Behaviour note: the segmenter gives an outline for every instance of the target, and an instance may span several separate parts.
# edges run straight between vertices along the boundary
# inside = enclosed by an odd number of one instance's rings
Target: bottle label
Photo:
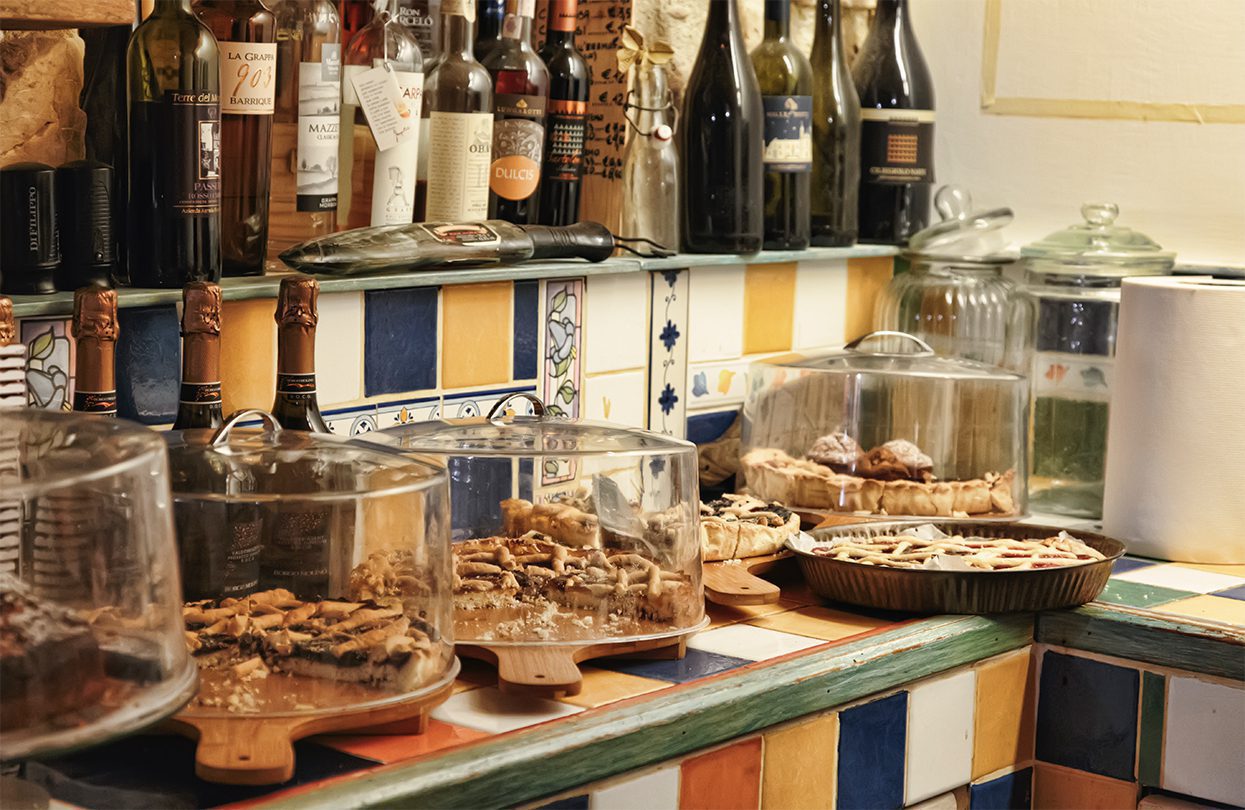
[[[405,4],[400,6],[398,10],[398,20],[409,29],[415,37],[424,56],[425,60],[430,59],[434,51],[434,40],[433,36],[435,21],[425,3],[417,4],[409,1]]]
[[[220,159],[221,153],[219,93],[210,91],[185,93],[169,90],[165,97],[172,109],[174,153],[180,158],[174,163],[172,182],[172,207],[185,216],[213,215],[219,211],[220,197]]]
[[[340,45],[322,45],[322,62],[300,62],[297,157],[297,210],[301,212],[335,211],[337,207],[338,179],[340,66]]]
[[[329,585],[329,552],[331,547],[332,509],[327,507],[301,507],[293,505],[279,505],[271,519],[271,536],[261,552],[260,584],[266,588],[285,587],[306,600],[314,595],[326,596]]]
[[[275,100],[275,71],[277,48],[276,43],[257,43],[220,41],[221,92],[221,114],[264,115],[273,115]]]
[[[417,167],[421,129],[419,125],[424,77],[422,73],[394,71],[404,105],[414,112],[410,135],[391,148],[376,153],[373,177],[371,216],[371,226],[410,224],[414,216]]]
[[[456,246],[469,245],[479,246],[500,244],[500,239],[496,232],[483,224],[437,223],[424,223],[419,226],[435,240],[443,244]]]
[[[98,392],[75,391],[73,402],[73,411],[108,416],[117,416],[117,398],[116,391]]]
[[[490,173],[490,189],[500,197],[509,200],[523,200],[534,194],[539,185],[544,145],[545,98],[538,96],[511,94],[497,94],[495,101],[496,114],[503,117],[494,122],[492,163]]]
[[[432,111],[430,115],[428,179],[426,214],[427,220],[458,221],[486,220],[488,212],[488,195],[492,145],[493,113],[463,113]]]
[[[315,374],[285,373],[277,373],[276,392],[287,397],[314,398],[316,391],[316,383]]]
[[[548,113],[547,126],[549,142],[546,171],[546,176],[551,179],[574,181],[582,177],[587,110],[587,102],[581,101],[550,99],[548,103]]]
[[[934,127],[935,113],[931,110],[883,109],[868,108],[862,110],[861,147],[861,175],[863,181],[886,184],[929,183],[934,181]]]
[[[205,404],[214,404],[222,402],[221,383],[217,382],[189,383],[185,382],[181,383],[179,399],[181,403],[194,405]]]
[[[222,598],[246,596],[255,591],[259,584],[259,561],[262,548],[262,521],[256,516],[252,518],[253,507],[241,507],[229,504],[228,524],[230,528],[230,545],[226,555],[221,593]]]
[[[763,162],[767,171],[774,172],[795,173],[812,172],[812,96],[765,95],[763,101],[765,114]]]

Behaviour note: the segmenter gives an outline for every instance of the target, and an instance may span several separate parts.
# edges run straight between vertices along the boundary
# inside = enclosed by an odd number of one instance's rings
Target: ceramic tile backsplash
[[[972,768],[974,708],[976,704],[975,671],[967,670],[920,682],[909,690],[906,766],[905,804],[913,804],[957,787],[970,781]]]
[[[746,382],[749,363],[745,359],[689,365],[688,407],[694,409],[717,408],[742,405],[746,391]]]
[[[29,404],[33,407],[54,410],[69,410],[72,402],[75,368],[76,346],[71,334],[70,320],[65,317],[22,319],[19,325],[19,339],[27,348],[27,371],[26,376]]]
[[[851,340],[873,330],[873,312],[877,295],[886,287],[892,276],[892,260],[887,257],[847,259],[848,278],[845,317],[845,340]]]
[[[379,430],[408,423],[433,420],[441,418],[442,410],[442,401],[439,395],[434,396],[416,397],[385,402],[375,406],[376,413],[375,417]]]
[[[1030,650],[1021,650],[982,662],[976,669],[976,710],[973,752],[972,779],[978,779],[1017,762],[1025,762],[1032,759],[1037,686],[1033,673],[1033,664]]]
[[[729,430],[738,417],[739,411],[734,409],[716,410],[689,414],[687,421],[687,439],[697,444],[705,444],[716,440]]]
[[[158,307],[123,308],[118,311],[118,337],[115,354],[118,416],[150,425],[173,423],[177,413],[180,387],[180,326],[176,305],[156,306]]]
[[[1032,807],[1032,797],[1033,767],[1029,767],[1002,775],[973,784],[969,788],[970,810],[1012,810]]]
[[[1138,670],[1083,657],[1046,651],[1041,662],[1036,740],[1036,755],[1039,760],[1131,782],[1134,777],[1134,764],[1137,747],[1139,676]]]
[[[797,269],[796,263],[750,265],[746,267],[743,325],[743,354],[782,352],[792,349]]]
[[[541,370],[543,399],[554,415],[579,416],[581,404],[580,395],[582,384],[583,322],[585,287],[583,278],[545,281],[544,299],[545,309],[544,351]]]
[[[1168,681],[1162,769],[1162,788],[1230,805],[1245,806],[1245,727],[1245,686],[1196,679],[1191,677],[1170,677]]]
[[[438,318],[439,302],[438,289],[433,287],[368,291],[364,293],[364,375],[366,396],[373,396],[438,388]]]
[[[226,301],[222,304],[221,324],[221,357],[222,409],[227,414],[243,408],[270,409],[274,401],[276,366],[276,346],[275,299],[254,299],[256,300]],[[328,336],[320,337],[318,332],[317,339],[332,339]]]
[[[587,325],[584,350],[585,373],[594,374],[627,370],[642,369],[648,361],[649,294],[647,273],[620,273],[586,278],[587,293],[584,320]]]
[[[513,343],[512,372],[514,380],[535,380],[539,372],[539,354],[541,330],[539,321],[540,303],[540,283],[536,281],[518,281],[513,284]]]
[[[632,427],[646,427],[647,418],[645,388],[645,370],[591,375],[584,380],[581,398],[583,416],[588,419],[608,421]]]
[[[898,808],[904,805],[905,747],[905,733],[907,724],[908,692],[901,692],[844,710],[839,713],[837,801],[840,808]]]
[[[447,390],[477,386],[502,384],[510,382],[514,364],[513,341],[513,302],[511,281],[444,287],[441,293],[442,331],[441,358],[442,366],[441,385]]]
[[[689,270],[668,270],[649,274],[651,289],[651,319],[649,345],[650,354],[648,378],[649,382],[648,398],[649,430],[681,438],[686,434],[688,355],[688,318]]]
[[[825,713],[767,730],[763,734],[764,758],[761,805],[764,810],[788,810],[792,808],[824,808],[828,810],[835,807],[836,752],[838,729],[838,718],[836,713]]]
[[[375,431],[379,429],[377,410],[374,404],[360,407],[321,411],[326,423],[332,433],[341,436],[355,436]]]
[[[798,262],[796,274],[796,288],[794,306],[794,328],[792,347],[797,350],[838,345],[845,342],[846,308],[848,277],[846,260]]]
[[[1142,672],[1142,679],[1138,763],[1138,779],[1141,785],[1158,787],[1162,781],[1162,757],[1167,696],[1166,691],[1167,679],[1163,674],[1152,672]]]
[[[363,376],[364,298],[361,292],[322,294],[318,301],[319,319],[315,354],[318,399],[322,409],[358,400],[363,394]]]
[[[652,808],[674,808],[678,806],[679,798],[680,768],[676,765],[669,765],[630,776],[604,785],[591,793],[589,807],[593,810],[634,810],[639,807]]]
[[[761,789],[762,753],[762,739],[757,735],[684,760],[682,764],[679,805],[680,810],[755,810],[759,805]]]
[[[1033,793],[1033,806],[1045,810],[1117,810],[1136,807],[1138,788],[1135,783],[1111,778],[1038,761],[1034,768]]]
[[[688,356],[691,363],[737,359],[743,354],[743,334],[739,327],[744,309],[744,290],[745,266],[711,267],[692,267],[689,272],[688,307]]]

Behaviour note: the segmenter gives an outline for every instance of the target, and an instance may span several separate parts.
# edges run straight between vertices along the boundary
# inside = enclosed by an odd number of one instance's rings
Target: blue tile
[[[1139,694],[1138,670],[1048,651],[1042,659],[1037,724],[1036,755],[1039,760],[1128,781],[1134,779],[1134,762],[1137,746],[1137,718]]]
[[[1216,592],[1212,595],[1218,596],[1241,600],[1245,600],[1245,585],[1243,585],[1221,591]]]
[[[1143,558],[1125,556],[1118,559],[1114,562],[1112,570],[1112,575],[1118,575],[1130,571],[1155,565],[1160,561]]]
[[[753,663],[747,660],[693,649],[688,649],[684,658],[679,660],[606,659],[594,662],[594,666],[638,676],[676,683],[686,683]]]
[[[970,786],[970,810],[1030,810],[1032,803],[1032,768],[1026,768],[1019,771],[1001,776],[992,780]]]
[[[513,496],[513,477],[512,462],[510,458],[460,457],[451,458],[449,464],[452,537],[455,541],[499,535],[502,528],[500,501]]]
[[[118,416],[151,425],[171,423],[177,416],[180,382],[180,327],[175,305],[139,308],[121,308],[118,313],[118,339],[115,354]]]
[[[908,692],[899,693],[842,711],[839,715],[840,731],[838,751],[837,807],[846,809],[865,808],[884,810],[903,807]]]
[[[538,810],[588,810],[589,806],[589,796],[585,794],[561,798],[539,806]]]
[[[691,415],[687,418],[687,439],[696,444],[704,444],[720,438],[731,426],[735,421],[739,413],[738,408],[724,411]]]
[[[530,458],[521,458],[518,465],[519,469],[519,474],[518,497],[527,500],[532,500],[534,491],[534,460]]]
[[[437,388],[438,287],[369,291],[365,293],[364,344],[364,361],[365,395],[372,396]]]
[[[539,319],[539,281],[515,281],[513,293],[514,309],[513,379],[518,380],[536,379],[538,373]]]

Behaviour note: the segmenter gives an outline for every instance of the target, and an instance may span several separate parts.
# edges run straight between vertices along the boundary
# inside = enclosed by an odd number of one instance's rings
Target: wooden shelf
[[[116,25],[130,25],[134,21],[136,8],[134,0],[0,0],[0,30],[53,30]]]

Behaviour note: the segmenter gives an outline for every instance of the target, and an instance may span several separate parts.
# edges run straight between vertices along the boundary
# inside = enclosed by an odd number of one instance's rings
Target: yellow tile
[[[1210,564],[1188,563],[1182,562],[1175,565],[1184,568],[1188,568],[1206,572],[1238,577],[1245,577],[1245,564]]]
[[[1245,626],[1245,601],[1236,599],[1211,595],[1201,595],[1158,606],[1152,610],[1166,614],[1173,614],[1238,626]]]
[[[782,598],[778,602],[764,605],[740,606],[724,606],[711,603],[706,603],[706,611],[711,618],[710,627],[718,627],[746,621],[798,608],[802,603]]]
[[[790,351],[792,344],[795,286],[797,267],[796,263],[759,264],[746,267],[745,286],[743,348],[745,354],[769,352]]]
[[[1033,807],[1043,810],[1132,810],[1137,806],[1138,787],[1134,784],[1043,762],[1035,765]]]
[[[847,259],[848,271],[847,304],[844,340],[849,341],[873,330],[873,315],[876,296],[891,280],[893,269],[893,260],[889,257]]]
[[[444,389],[451,389],[510,382],[512,372],[512,282],[448,286],[442,289],[442,385]]]
[[[561,698],[562,702],[586,708],[593,708],[662,689],[671,686],[667,682],[623,673],[583,666],[581,670],[583,677],[583,688],[579,695]]]
[[[833,641],[856,635],[895,623],[887,620],[858,615],[823,607],[803,607],[797,610],[784,612],[752,620],[747,623],[752,625],[828,641]]]
[[[833,808],[835,804],[838,714],[826,713],[805,721],[763,733],[762,809],[789,810],[793,808]]]
[[[259,408],[270,411],[274,401],[276,366],[276,326],[274,318],[276,303],[274,298],[223,302],[221,319],[221,359],[222,407],[226,414],[242,408]],[[330,339],[322,334],[319,339]]]
[[[975,780],[995,771],[1031,760],[1033,756],[1034,734],[1034,714],[1036,691],[1031,655],[1027,649],[988,659],[977,666],[975,713],[974,747],[971,777]]]

